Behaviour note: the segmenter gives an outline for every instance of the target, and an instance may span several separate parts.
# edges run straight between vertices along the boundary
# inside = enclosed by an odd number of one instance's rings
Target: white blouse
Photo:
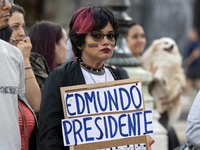
[[[103,75],[99,75],[93,74],[89,72],[82,68],[81,67],[86,83],[87,84],[92,84],[101,82],[114,81],[114,79],[110,71],[106,68],[105,69],[105,73]]]

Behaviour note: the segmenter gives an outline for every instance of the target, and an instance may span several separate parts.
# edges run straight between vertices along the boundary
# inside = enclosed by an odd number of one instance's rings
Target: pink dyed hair
[[[74,13],[74,16],[78,16],[77,17],[74,23],[73,30],[76,31],[77,34],[85,34],[91,32],[92,29],[94,24],[94,16],[91,11],[88,11],[89,8],[88,7],[84,7]]]

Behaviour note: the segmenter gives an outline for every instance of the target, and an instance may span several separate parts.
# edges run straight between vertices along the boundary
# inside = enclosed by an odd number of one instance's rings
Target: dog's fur
[[[154,98],[155,100],[155,104],[156,110],[161,113],[166,112],[168,113],[169,119],[169,125],[179,117],[180,111],[180,100],[182,91],[185,86],[186,83],[185,78],[184,71],[182,67],[182,58],[177,45],[175,41],[171,38],[163,37],[163,38],[155,40],[151,46],[146,50],[142,56],[141,60],[142,60],[143,67],[153,73],[153,81],[150,85],[150,92]]]

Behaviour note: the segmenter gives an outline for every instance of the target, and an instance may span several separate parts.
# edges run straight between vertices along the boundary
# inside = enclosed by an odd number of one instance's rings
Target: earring
[[[80,50],[84,49],[82,47],[78,46],[76,47]]]

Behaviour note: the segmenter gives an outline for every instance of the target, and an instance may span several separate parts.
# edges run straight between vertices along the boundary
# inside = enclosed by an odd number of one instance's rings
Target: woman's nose
[[[102,40],[102,44],[104,45],[105,44],[110,44],[111,41],[109,40],[107,36],[104,36]]]
[[[19,30],[19,36],[23,36],[24,37],[25,36],[25,32],[22,26]]]

